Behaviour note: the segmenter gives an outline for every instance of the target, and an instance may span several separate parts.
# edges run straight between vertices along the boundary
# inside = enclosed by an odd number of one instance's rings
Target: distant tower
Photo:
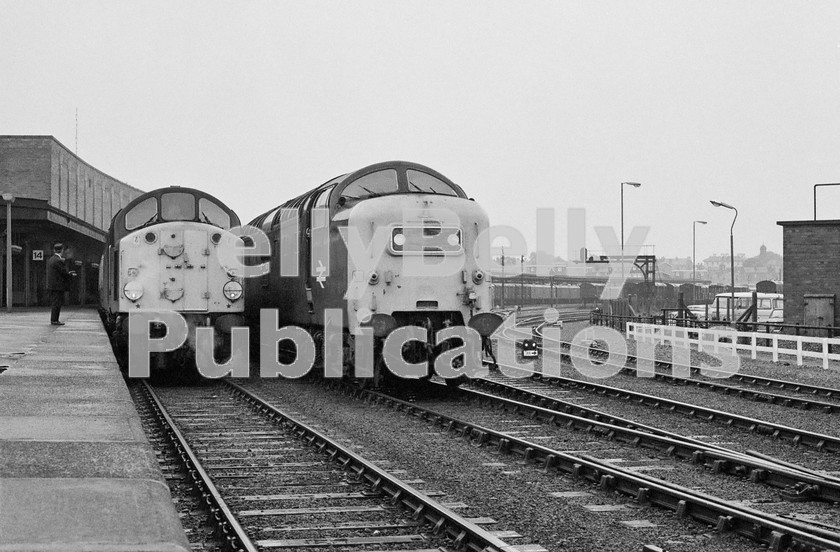
[[[760,248],[760,256],[764,256],[765,255],[767,251],[767,247],[763,244],[762,245]]]

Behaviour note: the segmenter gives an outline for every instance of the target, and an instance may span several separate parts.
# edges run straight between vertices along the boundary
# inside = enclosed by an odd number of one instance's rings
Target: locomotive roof
[[[436,192],[426,192],[418,188],[419,192],[410,191],[408,187],[410,183],[407,176],[409,170],[427,174],[444,183],[449,187],[456,197],[467,199],[467,196],[463,189],[441,173],[422,164],[404,161],[388,161],[370,165],[353,172],[334,177],[321,185],[289,200],[255,218],[250,224],[257,227],[262,227],[269,215],[277,212],[281,209],[298,207],[303,204],[305,200],[327,189],[333,190],[329,203],[330,209],[335,209],[344,190],[354,182],[373,173],[389,169],[396,171],[399,186],[398,191],[380,194],[373,194],[368,197],[406,193],[438,193]]]
[[[120,210],[112,219],[108,235],[108,239],[109,243],[114,243],[130,232],[125,228],[125,216],[136,206],[151,197],[155,197],[159,205],[162,195],[168,193],[186,193],[194,196],[197,201],[203,198],[209,200],[227,213],[230,218],[230,227],[240,226],[240,222],[238,217],[234,211],[229,208],[222,201],[207,193],[197,189],[186,187],[174,186],[170,186],[150,191],[137,197]],[[132,232],[145,226],[149,226],[161,222],[160,220],[150,220],[149,222],[131,230]],[[196,216],[195,221],[200,222],[202,221],[197,217],[201,214],[196,209]]]

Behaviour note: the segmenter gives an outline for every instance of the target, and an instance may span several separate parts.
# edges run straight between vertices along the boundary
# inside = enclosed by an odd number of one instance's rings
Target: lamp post
[[[814,220],[817,221],[817,187],[828,186],[840,186],[840,183],[826,183],[822,184],[815,184],[813,192],[814,198]]]
[[[502,291],[501,304],[501,308],[505,308],[505,258],[504,247],[501,248],[502,256],[501,260],[502,270]]]
[[[734,272],[734,242],[733,233],[735,221],[737,218],[738,212],[736,208],[723,202],[709,201],[716,207],[724,207],[735,211],[735,215],[732,222],[730,230],[730,254],[731,276],[731,294],[730,303],[728,309],[728,313],[730,324],[734,324],[735,300],[735,293],[734,289],[735,285]]]
[[[627,185],[637,188],[641,186],[641,184],[636,182],[622,182],[621,185],[621,272],[622,280],[621,278],[622,291],[625,282],[624,277],[624,186]],[[621,295],[621,289],[618,294]]]
[[[694,220],[693,223],[693,237],[692,260],[692,300],[694,300],[696,284],[696,224],[700,223],[704,225],[708,223],[706,221],[698,220]]]
[[[3,193],[1,197],[6,203],[6,308],[7,312],[11,312],[12,308],[12,245],[11,222],[11,206],[15,199],[14,195],[10,193]]]

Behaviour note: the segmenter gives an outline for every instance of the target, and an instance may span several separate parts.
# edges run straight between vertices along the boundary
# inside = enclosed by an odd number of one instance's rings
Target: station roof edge
[[[92,165],[80,157],[52,135],[0,135],[0,140],[7,139],[37,139],[41,140],[46,139],[52,140],[56,144],[81,163],[103,175],[110,179],[136,191],[142,194],[147,192],[116,178]]]

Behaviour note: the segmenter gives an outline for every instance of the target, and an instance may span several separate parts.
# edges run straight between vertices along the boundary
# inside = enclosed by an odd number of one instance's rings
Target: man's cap
[[[55,252],[59,252],[63,250],[64,248],[64,244],[62,243],[55,243],[54,246],[54,250]]]

